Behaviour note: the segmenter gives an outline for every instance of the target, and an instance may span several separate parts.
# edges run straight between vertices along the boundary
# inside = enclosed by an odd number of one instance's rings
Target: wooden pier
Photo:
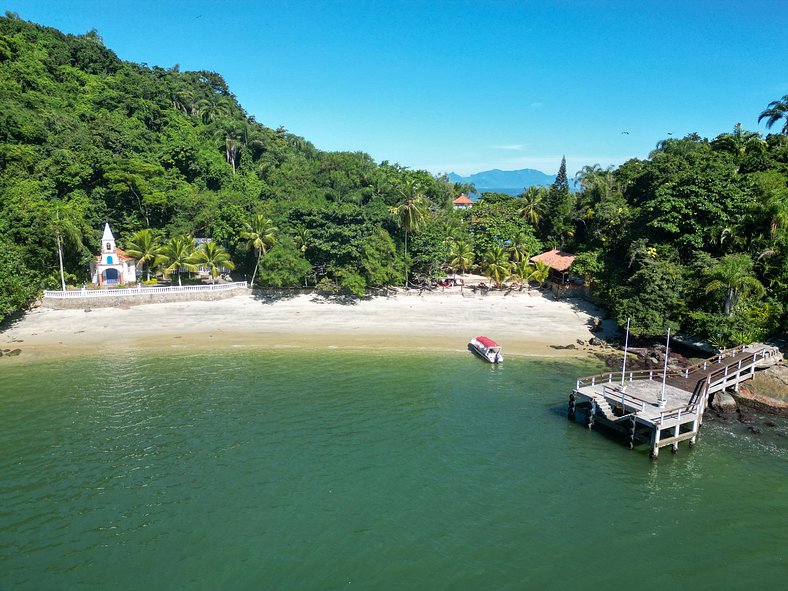
[[[652,459],[657,459],[661,447],[671,446],[672,452],[677,452],[680,441],[688,441],[690,446],[694,446],[711,394],[731,388],[738,392],[740,383],[752,378],[757,366],[765,360],[782,355],[776,347],[758,344],[739,347],[721,352],[717,355],[685,369],[664,373],[658,370],[644,370],[621,372],[611,372],[579,379],[573,392],[569,397],[568,418],[575,421],[578,410],[584,411],[584,422],[590,430],[598,423],[623,434],[630,450],[638,441],[650,441]]]

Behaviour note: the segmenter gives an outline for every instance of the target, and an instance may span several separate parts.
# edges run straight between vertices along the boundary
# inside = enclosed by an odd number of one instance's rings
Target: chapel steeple
[[[111,231],[108,223],[105,223],[105,227],[102,239],[102,253],[111,253],[116,250],[116,246],[114,237]]]

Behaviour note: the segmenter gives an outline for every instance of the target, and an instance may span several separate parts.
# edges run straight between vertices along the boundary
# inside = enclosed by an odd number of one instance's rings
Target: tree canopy
[[[322,289],[346,289],[362,295],[366,290],[478,267],[497,285],[509,278],[540,283],[547,279],[545,268],[530,268],[530,256],[557,246],[578,255],[572,273],[585,279],[619,322],[631,317],[634,334],[657,335],[669,326],[728,344],[786,329],[788,291],[788,96],[769,103],[763,112],[748,114],[775,131],[764,138],[739,123],[710,141],[695,134],[660,141],[646,160],[633,159],[616,168],[584,167],[574,179],[575,192],[571,192],[564,159],[553,187],[525,189],[519,197],[486,193],[468,210],[454,211],[450,202],[468,187],[451,183],[448,178],[386,162],[377,163],[364,152],[325,152],[283,128],[269,128],[245,112],[220,74],[120,61],[95,32],[73,36],[5,14],[0,23],[0,320],[31,302],[42,290],[87,282],[89,264],[98,249],[104,223],[110,223],[120,245],[148,272],[160,266],[177,275],[201,262],[215,273],[221,268],[274,287],[317,285]],[[210,253],[204,246],[199,258],[194,252],[195,238],[211,239]]]

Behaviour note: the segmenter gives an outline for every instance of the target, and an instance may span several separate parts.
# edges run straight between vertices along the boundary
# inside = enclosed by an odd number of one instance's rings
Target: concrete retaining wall
[[[41,300],[43,306],[54,309],[78,309],[129,306],[160,303],[192,301],[215,301],[249,293],[248,289],[234,289],[223,291],[199,291],[175,293],[168,293],[140,294],[125,296],[101,297],[74,297],[65,299],[45,297]]]

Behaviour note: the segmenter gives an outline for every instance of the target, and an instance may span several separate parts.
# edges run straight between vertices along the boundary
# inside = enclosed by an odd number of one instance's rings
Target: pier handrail
[[[684,406],[661,411],[659,417],[655,418],[654,422],[661,424],[670,419],[680,419],[682,415],[697,412],[698,402],[692,402]]]
[[[723,360],[744,352],[753,352],[753,364],[759,356],[764,358],[771,353],[767,346],[750,351],[747,349],[752,345],[741,345],[730,349],[724,350],[713,356],[680,370],[671,370],[665,374],[667,378],[688,378],[690,374],[699,371],[708,371],[709,366],[718,365],[720,369],[707,375],[713,375],[725,371],[730,365],[722,365]],[[615,381],[621,381],[622,375],[625,381],[646,380],[653,380],[655,376],[661,378],[662,370],[636,370],[623,372],[619,371],[609,372],[578,378],[576,387],[595,385],[599,383],[611,383]]]
[[[642,399],[627,393],[619,388],[614,388],[605,384],[603,387],[603,395],[612,399],[616,402],[619,402],[624,406],[628,405],[643,411],[650,403]]]
[[[637,370],[627,371],[622,374],[622,371],[607,372],[590,376],[582,377],[577,380],[577,387],[592,385],[599,383],[605,383],[620,382],[623,374],[627,383],[636,380],[647,379],[651,380],[655,377],[662,377],[662,371],[653,369],[651,370]],[[685,370],[672,370],[666,373],[667,377],[684,377]]]

